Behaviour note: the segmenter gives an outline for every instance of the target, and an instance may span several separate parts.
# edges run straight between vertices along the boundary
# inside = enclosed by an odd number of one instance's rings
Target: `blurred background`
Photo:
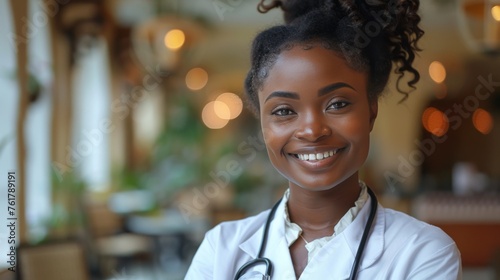
[[[249,66],[249,52],[252,39],[262,29],[283,22],[279,10],[260,15],[256,9],[259,0],[0,0],[0,176],[7,187],[9,174],[15,177],[15,213],[8,212],[8,187],[0,188],[0,220],[7,225],[8,217],[16,217],[17,274],[8,271],[11,231],[3,225],[0,231],[0,279],[68,279],[182,279],[189,264],[206,231],[221,221],[242,218],[269,208],[288,186],[269,163],[257,121],[245,107],[242,84]],[[401,102],[393,77],[380,104],[379,114],[371,140],[371,153],[360,175],[377,193],[382,204],[439,226],[455,239],[462,254],[465,279],[500,279],[500,0],[428,0],[421,3],[422,28],[427,32],[419,44],[423,50],[415,61],[422,78],[408,100]],[[366,30],[359,36],[369,36],[371,30]]]

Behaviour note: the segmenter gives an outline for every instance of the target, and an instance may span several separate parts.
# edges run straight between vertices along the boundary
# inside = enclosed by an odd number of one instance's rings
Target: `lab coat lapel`
[[[370,234],[369,235],[361,260],[358,272],[371,266],[381,257],[383,251],[384,245],[385,216],[383,207],[379,204],[378,205],[377,210]],[[352,261],[354,261],[354,257],[358,249],[370,212],[371,205],[374,201],[370,198],[369,203],[366,203],[359,215],[347,229],[343,233],[347,244],[350,249],[352,256]],[[351,268],[349,265],[349,275]]]
[[[347,279],[350,275],[352,267],[370,211],[371,200],[366,203],[352,223],[339,235],[326,244],[308,264],[302,275],[303,279],[320,279],[316,277],[324,277],[321,279]],[[358,272],[372,265],[381,255],[384,243],[383,233],[384,229],[384,218],[383,211],[379,204],[373,226],[362,257]],[[325,274],[329,276],[324,278]]]
[[[263,224],[259,229],[246,240],[242,242],[239,246],[240,249],[247,255],[252,259],[256,258],[258,254],[262,240],[264,228]],[[269,240],[267,243],[269,244]]]
[[[364,206],[353,221],[341,234],[330,241],[308,264],[301,277],[305,279],[317,279],[315,277],[325,277],[327,274],[327,279],[348,279],[354,260],[369,214],[372,201],[371,198]],[[264,253],[264,257],[268,258],[272,261],[274,269],[273,275],[273,279],[295,279],[294,271],[284,233],[284,221],[283,216],[285,204],[281,203],[271,224],[268,239]],[[363,270],[369,267],[379,259],[382,253],[384,245],[385,218],[383,207],[379,204],[373,225],[361,261],[358,272]],[[264,229],[265,221],[264,219],[259,229],[239,246],[242,251],[251,259],[256,258],[261,245]]]
[[[287,243],[285,237],[285,228],[283,215],[284,211],[284,203],[281,202],[272,221],[269,229],[268,238],[263,255],[263,257],[270,259],[273,265],[273,279],[295,279],[295,275]],[[240,244],[239,248],[252,259],[256,258],[262,242],[264,229],[266,220],[264,220],[260,228],[245,241]]]

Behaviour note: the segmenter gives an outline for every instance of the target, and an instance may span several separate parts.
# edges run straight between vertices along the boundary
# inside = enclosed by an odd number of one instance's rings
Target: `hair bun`
[[[273,0],[266,4],[267,0],[261,0],[257,7],[258,11],[262,13],[265,13],[275,8],[281,8],[284,13],[284,19],[287,24],[300,17],[314,10],[321,8],[321,9],[328,8],[331,1],[319,0]]]
[[[267,4],[265,0],[261,0],[259,4],[259,11],[266,12],[274,8],[281,8],[284,12],[285,23],[289,24],[315,10],[322,10],[337,17],[343,21],[347,20],[367,44],[359,47],[361,49],[366,48],[369,43],[381,42],[390,54],[390,59],[395,65],[394,72],[399,75],[397,85],[400,92],[404,93],[406,99],[407,93],[398,86],[406,71],[413,76],[406,84],[413,89],[420,78],[418,71],[412,66],[417,52],[421,50],[417,43],[424,33],[419,27],[420,18],[418,14],[419,0],[274,0]],[[380,48],[382,45],[378,45],[367,51],[374,52],[373,48]]]

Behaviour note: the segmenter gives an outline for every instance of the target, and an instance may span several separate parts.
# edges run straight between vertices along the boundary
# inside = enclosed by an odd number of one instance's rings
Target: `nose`
[[[295,132],[295,137],[301,140],[312,142],[316,142],[323,138],[332,135],[332,130],[328,124],[326,118],[327,117],[320,113],[311,113],[306,115],[305,115],[299,123],[297,128]]]

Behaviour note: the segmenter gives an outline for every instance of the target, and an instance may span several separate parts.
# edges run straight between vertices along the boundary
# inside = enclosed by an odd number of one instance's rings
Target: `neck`
[[[352,207],[359,196],[360,190],[357,173],[341,183],[327,190],[321,191],[309,190],[290,183],[290,196],[287,205],[291,221],[299,225],[306,235],[317,237],[329,235],[333,234],[333,228],[348,210]]]

